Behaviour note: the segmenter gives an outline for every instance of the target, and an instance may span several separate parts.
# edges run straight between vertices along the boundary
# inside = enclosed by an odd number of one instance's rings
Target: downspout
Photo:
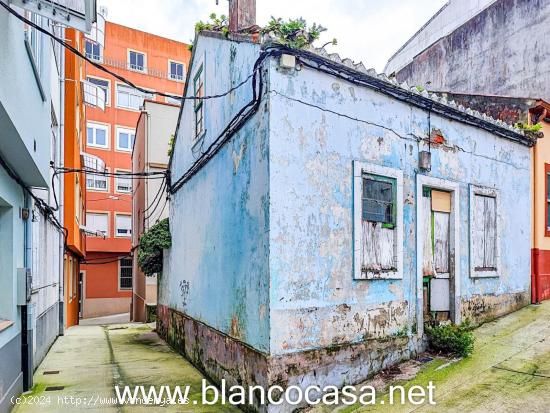
[[[32,209],[29,195],[24,191],[24,208],[29,212],[29,216],[23,220],[24,236],[24,265],[26,280],[26,297],[27,295],[26,305],[21,306],[21,347],[22,357],[23,385],[24,391],[30,390],[33,385],[33,351],[32,347],[33,337],[33,333],[32,328],[33,324],[32,315],[32,306],[30,302],[30,298],[28,292],[31,288],[32,280],[28,275],[27,271],[30,267],[32,260],[32,250],[31,239],[32,241],[31,226],[28,221],[32,218]]]
[[[537,185],[537,167],[538,163],[537,158],[537,145],[533,146],[532,167],[533,186],[532,193],[533,210],[532,225],[532,233],[531,274],[531,300],[532,304],[536,304],[538,301],[537,297],[538,285],[537,278],[538,280],[539,264],[539,253],[537,240],[538,238],[538,225],[537,213],[538,211],[537,206],[538,202]]]
[[[60,101],[61,99],[60,113],[59,154],[59,166],[64,167],[65,124],[65,51],[61,52],[60,77]],[[64,305],[64,272],[65,234],[60,232],[60,244],[58,280],[59,310],[59,335],[64,335],[65,326]],[[59,221],[64,228],[64,191],[65,175],[61,174],[59,180],[59,214]],[[65,37],[65,28],[62,33],[64,39]]]

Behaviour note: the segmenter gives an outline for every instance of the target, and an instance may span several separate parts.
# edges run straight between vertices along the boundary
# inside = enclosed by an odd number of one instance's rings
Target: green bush
[[[312,26],[308,27],[306,22],[303,18],[285,20],[272,17],[268,24],[261,30],[261,34],[269,34],[278,40],[278,42],[289,47],[297,49],[302,49],[311,44],[320,37],[321,33],[327,30],[324,27],[315,23]],[[336,45],[336,39],[331,42]]]
[[[471,326],[467,323],[463,323],[460,325],[449,324],[434,326],[426,326],[426,332],[429,340],[430,346],[433,350],[464,357],[468,357],[472,352],[474,348],[474,341],[475,339],[471,331]]]
[[[171,248],[171,236],[169,228],[169,221],[167,217],[153,226],[140,237],[137,257],[138,259],[138,264],[141,270],[145,275],[150,276],[162,272],[163,262],[163,249]]]

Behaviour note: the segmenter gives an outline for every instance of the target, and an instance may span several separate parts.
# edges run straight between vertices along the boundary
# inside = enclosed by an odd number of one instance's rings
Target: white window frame
[[[116,126],[116,139],[115,147],[117,151],[130,152],[132,152],[133,148],[133,143],[135,140],[135,129],[133,129],[129,127],[120,126]],[[130,143],[129,141],[130,147],[128,148],[124,148],[120,147],[119,142],[119,133],[121,132],[133,135],[133,139]]]
[[[132,194],[133,190],[132,179],[130,178],[124,178],[122,179],[127,179],[130,183],[130,190],[128,191],[120,191],[118,187],[119,179],[120,181],[121,177],[115,176],[115,186],[114,188],[116,193],[123,194]],[[121,172],[125,173],[130,172],[132,171],[125,170],[121,170],[117,169],[116,172]]]
[[[96,62],[102,63],[103,61],[103,48],[101,44],[87,38],[84,41],[84,54],[90,59]],[[88,42],[97,45],[99,48],[99,56],[92,55],[90,56],[88,55],[86,50],[86,46]]]
[[[86,173],[86,191],[95,192],[110,192],[110,176],[108,175]],[[106,189],[100,189],[93,187],[89,187],[88,184],[88,178],[92,178],[96,180],[97,180],[98,177],[105,180],[106,182]],[[109,172],[108,167],[105,171]]]
[[[86,146],[88,147],[104,149],[109,149],[110,143],[110,125],[103,124],[89,121],[86,125]],[[105,145],[100,145],[95,143],[96,137],[95,129],[101,129],[105,131],[106,135],[106,141]],[[88,128],[94,128],[94,143],[90,144],[88,141]]]
[[[354,235],[353,252],[354,261],[353,270],[353,280],[401,279],[403,278],[403,203],[403,171],[397,169],[380,166],[360,161],[353,161],[353,212],[354,222],[353,231]],[[396,183],[396,199],[395,212],[396,216],[395,233],[395,252],[396,256],[397,270],[379,273],[375,272],[363,272],[361,267],[362,253],[362,202],[363,178],[365,174],[370,174],[395,179]]]
[[[469,215],[469,234],[470,240],[469,244],[470,264],[470,278],[498,278],[501,270],[501,253],[500,249],[501,241],[501,222],[499,215],[499,211],[501,211],[500,198],[500,192],[498,189],[474,185],[470,184],[469,204],[470,208]],[[478,271],[475,269],[474,256],[474,226],[474,216],[475,212],[474,208],[476,195],[478,195],[495,198],[496,232],[496,269],[493,271]]]
[[[130,267],[126,267],[125,265],[125,268],[132,268],[132,276],[131,281],[132,279],[132,285],[130,288],[121,286],[121,273],[122,267],[121,263],[124,258],[122,258],[118,260],[118,285],[119,291],[132,291],[134,285],[133,270],[133,260],[132,262],[132,266]],[[131,259],[128,258],[125,259],[131,260]]]
[[[103,78],[96,76],[90,75],[86,75],[86,80],[92,79],[107,82],[107,87],[105,103],[106,106],[111,106],[111,80],[104,78]]]
[[[183,62],[169,59],[168,62],[168,77],[170,80],[182,83],[185,81],[186,66]],[[178,77],[173,77],[171,71],[171,67],[172,63],[183,66],[182,67],[182,78],[180,79],[176,78]]]
[[[127,66],[129,70],[141,73],[147,73],[147,53],[134,49],[127,49]],[[144,56],[143,63],[143,69],[132,68],[132,66],[130,62],[130,57],[131,53],[133,53],[140,54]]]
[[[115,238],[131,238],[132,236],[132,218],[131,214],[123,213],[115,213],[114,228],[114,232]],[[118,227],[117,218],[119,217],[125,217],[129,218],[130,222],[130,233],[127,235],[122,235],[118,233]]]
[[[193,103],[193,141],[196,142],[202,139],[206,133],[205,110],[205,100],[195,100]],[[206,93],[205,64],[202,61],[198,66],[198,68],[195,72],[191,80],[192,84],[191,86],[193,89],[193,96],[195,96],[197,91],[196,87],[196,83],[197,79],[202,79],[202,93],[204,97]],[[201,129],[199,133],[197,126],[198,122],[197,120],[199,110],[201,113]]]
[[[100,231],[95,228],[90,228],[88,227],[90,223],[89,224],[88,216],[91,215],[99,215],[106,216],[107,228],[105,234],[104,234],[106,238],[110,238],[110,215],[108,212],[94,211],[86,211],[86,226],[90,229],[94,231],[99,232]]]
[[[141,107],[135,108],[128,106],[122,106],[119,101],[118,94],[118,89],[120,86],[125,87],[132,90],[131,94],[134,96],[138,96],[138,94],[142,97],[143,101],[149,99],[153,101],[155,92],[156,91],[152,90],[148,93],[154,95],[150,97],[144,96],[144,93],[127,85],[123,83],[118,83],[118,81],[115,85],[115,91],[114,89],[115,97],[115,104],[117,108],[135,112],[139,112]]]

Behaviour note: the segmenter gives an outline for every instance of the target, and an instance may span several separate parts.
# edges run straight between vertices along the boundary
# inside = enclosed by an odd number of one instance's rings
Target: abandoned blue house
[[[425,348],[424,323],[432,319],[479,323],[521,308],[530,302],[530,148],[536,141],[519,130],[418,88],[407,86],[322,49],[302,51],[254,41],[252,36],[203,31],[197,35],[184,93],[187,98],[181,110],[171,163],[170,206],[171,249],[165,252],[164,270],[159,285],[158,332],[216,382],[250,385],[342,385],[359,383],[375,372],[414,355]],[[291,411],[291,406],[256,407],[266,411]]]

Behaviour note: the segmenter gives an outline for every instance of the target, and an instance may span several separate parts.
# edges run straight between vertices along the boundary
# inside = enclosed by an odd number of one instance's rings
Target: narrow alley
[[[378,412],[444,411],[449,412],[517,412],[529,406],[526,411],[543,411],[550,403],[550,301],[538,306],[531,306],[483,326],[475,331],[476,348],[471,357],[457,361],[435,357],[420,368],[416,376],[405,383],[398,378],[385,384],[404,384],[407,389],[414,385],[426,386],[430,380],[434,383],[436,406],[390,405],[386,396],[375,406],[351,406],[341,407],[321,406],[311,409],[310,413],[335,411]],[[35,386],[32,393],[26,397],[44,401],[50,398],[50,403],[19,405],[15,412],[47,412],[91,410],[113,412],[130,410],[130,406],[96,405],[99,401],[115,398],[114,385],[190,386],[189,404],[185,406],[165,406],[162,411],[213,411],[226,412],[239,410],[229,406],[201,406],[200,394],[202,375],[183,358],[174,352],[147,325],[121,324],[106,326],[80,326],[72,328],[67,335],[58,339],[35,375]],[[78,406],[69,402],[71,395],[87,405]],[[158,406],[132,406],[131,410],[148,407],[158,408]],[[382,374],[367,383],[372,384],[380,381]],[[58,403],[61,399],[66,400],[65,405]],[[426,359],[426,354],[418,359]]]
[[[97,326],[77,326],[70,329],[65,336],[59,337],[34,375],[35,384],[31,393],[20,396],[27,401],[15,407],[14,412],[60,412],[91,411],[114,412],[137,411],[146,406],[118,405],[111,403],[116,396],[115,386],[137,385],[150,386],[190,386],[189,405],[171,406],[163,407],[163,411],[193,412],[210,411],[230,412],[239,410],[230,406],[206,406],[202,409],[200,404],[202,375],[189,363],[169,348],[156,334],[149,325],[137,324],[116,324]],[[160,406],[148,406],[158,410]]]

